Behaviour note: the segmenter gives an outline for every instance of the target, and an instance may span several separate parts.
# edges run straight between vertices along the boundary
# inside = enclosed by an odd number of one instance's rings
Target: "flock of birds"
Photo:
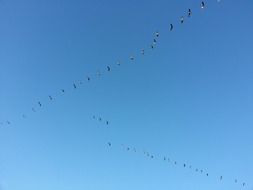
[[[148,151],[144,150],[137,151],[137,148],[129,146],[127,146],[123,144],[121,144],[122,149],[128,152],[140,153],[144,156],[151,159],[151,160],[155,159],[159,159],[160,160],[168,163],[174,166],[182,166],[182,168],[187,169],[189,169],[197,173],[199,173],[204,175],[207,177],[211,176],[209,172],[204,170],[185,163],[179,164],[179,162],[175,160],[173,160],[169,157],[165,156],[161,157],[162,156],[154,156],[156,155]],[[216,179],[220,180],[218,181],[223,181],[224,179],[223,175],[219,175],[221,176],[216,176]],[[235,184],[239,184],[240,183],[238,179],[236,178],[235,177],[234,182]],[[111,142],[109,142],[106,144],[110,147],[112,147],[113,146]],[[241,184],[243,187],[247,185],[246,184],[245,182],[241,182]]]
[[[154,37],[150,46],[151,49],[153,49],[156,47],[160,34],[157,30],[154,35]],[[31,108],[31,110],[34,114],[35,113],[41,108],[45,105],[41,101],[37,101],[37,105]],[[99,70],[97,70],[96,75],[92,77],[93,76],[87,76],[86,78],[86,82],[90,82],[94,77],[98,77],[102,76],[102,72]],[[79,88],[80,85],[84,84],[84,81],[80,80],[78,82],[74,82],[72,85],[72,88],[75,89]],[[0,121],[0,126],[11,125],[13,121],[9,120],[5,120],[7,121]],[[51,103],[52,102],[57,98],[56,96],[48,95],[48,99]],[[111,65],[107,65],[106,68],[106,72],[110,72],[112,71],[112,67]],[[206,5],[204,1],[202,1],[200,5],[201,10],[202,9],[205,9]],[[187,17],[191,17],[192,15],[192,10],[189,8],[187,12]],[[22,113],[21,116],[22,119],[26,119],[27,118],[29,114]],[[185,20],[185,16],[181,16],[180,19],[180,23],[183,24]],[[64,89],[60,89],[60,95],[62,95],[66,93],[67,91]],[[173,31],[174,27],[174,23],[173,25],[171,22],[169,31]],[[141,49],[141,55],[145,55],[146,54],[146,50],[145,49]],[[132,55],[128,58],[132,61],[134,61],[136,57],[133,55]],[[123,63],[121,62],[123,61],[119,60],[117,62],[116,60],[116,65],[119,66]],[[217,2],[220,2],[220,0],[217,0]]]
[[[205,175],[208,177],[209,173],[203,170],[198,168],[194,168],[192,165],[188,165],[184,163],[180,165],[184,168],[188,168]],[[156,47],[160,34],[157,30],[154,34],[154,37],[150,46],[150,49],[154,49]],[[32,107],[31,110],[32,113],[36,113],[39,109],[43,107],[45,104],[40,101],[38,101],[36,106]],[[187,12],[186,16],[181,16],[180,19],[180,23],[182,24],[184,23],[186,18],[190,18],[192,15],[192,9],[189,8]],[[104,120],[102,117],[93,115],[92,118],[97,121],[104,123],[105,125],[109,125],[111,123],[107,120]],[[152,159],[159,158],[154,156],[155,155],[147,151],[140,151],[145,156],[151,159]],[[180,164],[176,161],[172,161],[169,157],[164,156],[161,160],[168,162],[175,165],[179,165]],[[138,152],[136,148],[134,147],[132,148],[128,146],[126,146],[122,144],[122,148],[127,151],[129,151]],[[75,89],[79,88],[84,82],[83,81],[79,81],[72,84],[72,88]],[[8,126],[12,124],[12,121],[8,120],[0,122],[0,126]],[[56,100],[56,96],[48,95],[48,101],[53,102],[55,98]],[[206,8],[206,4],[203,0],[200,4],[200,9],[204,9]],[[112,66],[108,65],[107,67],[106,65],[106,72],[111,72],[112,70]],[[99,70],[97,70],[95,77],[100,77],[103,73]],[[87,76],[86,78],[86,82],[88,82],[92,81],[93,77],[91,76]],[[62,95],[66,93],[66,89],[60,89],[58,92]],[[26,119],[29,115],[24,113],[20,115],[22,119]],[[169,29],[171,33],[174,29],[174,24],[171,23]],[[140,53],[141,55],[145,55],[146,54],[146,50],[145,49],[141,49]],[[130,61],[134,61],[136,56],[132,55],[129,57]],[[122,62],[119,59],[116,63],[117,66],[120,66]],[[221,182],[223,179],[223,175],[217,177]],[[108,146],[111,147],[113,143],[109,142],[108,141]],[[234,183],[239,183],[238,179],[234,179]],[[246,182],[242,182],[242,187],[246,186]],[[221,0],[217,0],[218,3]]]
[[[151,49],[153,49],[156,47],[160,34],[157,30],[154,35],[154,37],[150,46]],[[31,110],[34,113],[44,106],[44,104],[40,101],[38,101],[36,106],[32,107]],[[77,81],[79,82],[75,82],[72,84],[72,88],[75,89],[80,88],[78,87],[84,83],[85,82],[81,80]],[[12,123],[12,121],[8,120],[4,121],[0,121],[0,126],[11,125]],[[48,100],[51,102],[53,102],[56,97],[57,96],[48,95]],[[106,72],[111,72],[112,68],[112,66],[111,65],[107,65],[106,68]],[[95,77],[99,77],[102,76],[102,72],[99,70],[97,70]],[[94,77],[95,76],[87,76],[86,78],[86,82],[90,82]],[[200,5],[201,10],[202,9],[205,9],[206,5],[204,1],[202,1]],[[187,17],[191,17],[192,15],[192,10],[189,8],[187,12]],[[22,113],[21,116],[22,119],[26,119],[27,118],[29,114]],[[185,16],[181,16],[180,19],[180,23],[183,24],[185,20]],[[64,89],[60,89],[60,91],[57,91],[62,95],[66,93],[66,90]],[[173,31],[174,27],[174,23],[173,25],[171,22],[169,31]],[[146,54],[146,50],[145,49],[141,49],[141,55],[145,55]],[[136,57],[133,55],[132,55],[128,58],[132,61],[134,61]],[[116,60],[116,65],[119,66],[123,63],[121,62],[123,61],[119,60],[117,62]],[[220,2],[220,0],[217,0],[217,2]]]

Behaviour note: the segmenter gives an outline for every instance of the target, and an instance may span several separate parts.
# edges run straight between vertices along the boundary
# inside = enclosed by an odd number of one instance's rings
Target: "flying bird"
[[[205,2],[203,0],[201,3],[201,9],[204,9],[205,7]]]
[[[52,100],[53,99],[52,96],[49,95],[49,99]]]
[[[134,61],[132,60],[134,60],[134,56],[130,56],[130,60]]]
[[[90,77],[88,75],[87,77],[87,81],[90,81]]]
[[[112,70],[111,69],[108,65],[107,67],[107,70],[108,72]]]
[[[75,89],[77,88],[76,84],[73,83],[74,90]]]
[[[174,27],[173,24],[170,24],[170,31],[172,31]]]
[[[143,55],[145,54],[145,50],[143,48],[141,51],[142,56]]]
[[[103,118],[99,117],[99,121],[102,121],[102,119]]]
[[[111,146],[111,144],[112,143],[108,142],[108,146]]]
[[[220,176],[220,180],[224,179],[223,178],[223,176]]]
[[[180,19],[181,24],[185,23],[184,22],[184,17],[182,15]]]
[[[38,103],[40,107],[42,106],[41,102],[39,101]]]
[[[153,43],[156,44],[157,42],[156,38],[155,40],[154,38]]]
[[[10,121],[6,121],[6,122],[9,126],[11,123]]]
[[[206,172],[206,176],[209,176],[208,172],[207,174]]]
[[[64,93],[66,91],[63,89],[61,89],[62,93]]]
[[[160,33],[159,35],[159,32],[156,32],[155,35],[157,37],[159,37]]]
[[[151,49],[154,49],[154,44],[151,44]]]
[[[247,184],[244,182],[243,185],[244,186]]]
[[[152,160],[154,157],[152,154],[151,156]]]
[[[93,115],[93,119],[97,118],[95,117],[97,116]]]
[[[191,9],[188,9],[188,16],[189,18],[192,14],[192,13]]]
[[[237,179],[235,179],[235,183],[237,183]]]
[[[164,161],[166,161],[166,157],[164,157]]]
[[[186,167],[186,164],[183,164],[184,167]]]
[[[120,61],[117,61],[116,63],[119,67],[121,65]]]
[[[106,125],[109,125],[109,121],[106,121]]]

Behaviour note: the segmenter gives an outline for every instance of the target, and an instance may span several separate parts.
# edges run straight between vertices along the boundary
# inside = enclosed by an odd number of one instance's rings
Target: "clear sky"
[[[194,190],[253,189],[253,52],[252,0],[223,0],[219,3],[215,0],[206,0],[206,9],[200,10],[200,1],[192,0],[129,0],[125,1],[113,0],[0,0],[0,121],[4,123],[0,127],[0,190],[98,190],[161,189]],[[151,50],[150,45],[157,30],[160,34],[155,50]],[[180,17],[187,15],[188,8],[192,8],[192,18],[185,18],[184,24],[180,24]],[[143,154],[144,150],[154,154],[154,160]],[[103,122],[92,119],[92,115],[101,116]],[[163,160],[163,156],[169,157],[176,165]],[[195,172],[196,168],[205,170],[203,174]],[[173,32],[169,31],[170,22],[174,25]],[[116,60],[121,60],[122,66],[116,66]],[[145,48],[145,55],[141,56],[141,48]],[[107,64],[111,66],[111,72],[106,71]],[[131,62],[129,57],[135,55],[135,60]],[[88,74],[91,78],[90,82],[85,81]],[[77,83],[77,89],[73,88],[72,83]],[[109,120],[109,126],[105,125],[104,120]],[[42,102],[42,108],[38,106],[37,101]],[[36,113],[31,112],[32,107],[36,108]],[[112,142],[112,147],[107,146],[107,142]],[[53,96],[53,101],[49,100],[48,95]],[[102,75],[96,76],[98,69]],[[65,94],[61,93],[60,89],[65,89]],[[8,119],[12,125],[5,124]],[[22,118],[22,113],[26,114],[26,118]],[[246,182],[246,186],[242,187],[242,182]],[[126,151],[128,145],[132,150]],[[204,174],[209,172],[209,178]],[[223,180],[218,180],[222,174]],[[238,178],[238,184],[233,182]],[[184,168],[183,163],[188,165]]]

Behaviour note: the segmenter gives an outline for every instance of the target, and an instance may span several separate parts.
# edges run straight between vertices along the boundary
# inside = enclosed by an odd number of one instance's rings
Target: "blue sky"
[[[181,190],[212,189],[253,189],[253,150],[252,130],[253,120],[253,80],[252,51],[253,47],[252,1],[225,1],[207,0],[205,10],[200,10],[200,1],[174,0],[140,1],[58,0],[0,0],[0,122],[11,121],[11,125],[0,125],[0,190],[54,190],[87,189],[91,190],[160,189],[177,189]],[[180,17],[187,14],[188,7],[192,9],[192,18],[185,18],[185,24],[180,24]],[[153,51],[150,47],[156,31],[160,33],[157,45]],[[93,114],[111,122],[108,126],[92,118]],[[177,165],[162,161],[163,156],[169,157],[173,161],[177,161]],[[154,154],[154,159],[147,158],[143,153],[144,150]],[[209,174],[209,178],[193,169],[202,169]],[[77,89],[73,89],[72,83],[84,82]],[[183,164],[192,165],[192,169],[183,169]],[[170,33],[169,28],[170,23],[174,23],[174,30]],[[106,65],[111,65],[111,72],[106,72]],[[145,57],[140,54],[141,48],[145,48]],[[116,60],[121,60],[122,66],[116,66]],[[136,57],[132,63],[128,58],[132,55]],[[95,76],[98,70],[102,73],[101,77]],[[85,80],[87,75],[91,77],[90,83]],[[43,104],[42,108],[38,108],[38,100]],[[223,182],[219,181],[219,175],[223,175]],[[32,107],[36,108],[36,114],[31,111]],[[127,146],[131,147],[131,151],[125,151]],[[54,97],[53,101],[49,100],[48,95]],[[21,118],[24,112],[28,118]],[[107,142],[111,142],[112,146],[108,147]],[[238,179],[238,183],[234,184],[234,179]],[[133,146],[138,152],[132,151]],[[64,95],[60,92],[65,89]],[[242,187],[244,181],[247,185]]]

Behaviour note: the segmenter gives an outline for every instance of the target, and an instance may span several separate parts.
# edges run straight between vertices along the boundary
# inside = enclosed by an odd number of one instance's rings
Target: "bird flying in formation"
[[[185,23],[184,22],[184,17],[182,15],[180,19],[181,24]]]
[[[158,31],[155,33],[156,38],[157,37],[159,37],[159,35],[160,35]]]
[[[77,88],[76,84],[73,84],[74,89],[76,89]]]
[[[201,9],[204,9],[205,7],[205,2],[203,0],[201,3]]]
[[[191,9],[188,9],[188,16],[189,18],[192,14],[192,13]]]
[[[111,69],[108,65],[107,67],[107,71],[111,71]]]
[[[173,24],[170,24],[170,31],[172,31],[174,27]]]
[[[38,103],[40,107],[42,106],[41,102],[39,101]]]

